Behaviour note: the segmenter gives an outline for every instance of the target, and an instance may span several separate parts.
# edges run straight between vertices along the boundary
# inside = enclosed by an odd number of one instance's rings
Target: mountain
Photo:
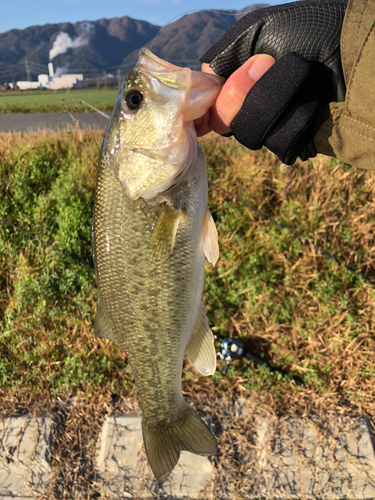
[[[65,41],[71,40],[70,46],[65,53],[56,55],[53,60],[54,67],[65,67],[71,72],[87,73],[91,70],[100,70],[120,66],[124,57],[151,40],[159,31],[160,27],[144,21],[135,20],[126,16],[121,18],[103,19],[94,22],[50,24],[42,26],[34,26],[21,30],[12,30],[0,34],[0,80],[14,81],[19,79],[26,80],[27,66],[33,79],[36,79],[37,74],[47,72],[47,66],[50,60],[49,54],[56,41],[58,47],[62,32],[66,34]],[[75,42],[80,39],[81,44]],[[64,44],[60,43],[62,49]]]
[[[71,23],[49,24],[42,26],[34,26],[21,30],[14,29],[0,34],[0,81],[35,80],[38,74],[48,72],[47,67],[51,57],[55,68],[60,73],[83,73],[85,77],[99,76],[118,71],[123,76],[128,72],[137,60],[139,49],[144,46],[152,47],[153,52],[164,59],[181,66],[199,67],[198,59],[206,50],[222,36],[235,21],[247,12],[264,6],[267,4],[256,4],[239,11],[225,11],[221,14],[214,10],[201,11],[185,16],[161,29],[160,27],[147,22],[126,17]]]
[[[239,11],[231,10],[219,12],[214,10],[204,10],[187,15],[172,23],[165,26],[155,39],[146,44],[149,49],[152,44],[152,51],[158,56],[170,62],[180,66],[188,66],[195,70],[200,68],[199,58],[231,27],[234,22],[249,12],[265,6],[267,4],[255,4]],[[125,73],[134,66],[138,55],[138,50],[125,57],[121,66]]]

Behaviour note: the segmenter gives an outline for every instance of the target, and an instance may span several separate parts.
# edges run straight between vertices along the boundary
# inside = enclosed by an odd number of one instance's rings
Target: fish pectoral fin
[[[214,345],[214,339],[213,334],[208,324],[206,315],[203,306],[201,306],[200,312],[191,338],[185,352],[194,367],[203,375],[214,375],[216,368],[216,353]]]
[[[94,335],[97,337],[103,337],[116,342],[116,340],[113,334],[112,329],[110,325],[109,319],[105,310],[100,301],[98,300],[94,326]]]
[[[149,249],[149,260],[152,262],[160,261],[162,262],[169,258],[173,251],[177,231],[179,224],[184,217],[185,213],[183,210],[174,209],[170,205],[166,204],[157,220],[151,235]]]
[[[214,266],[218,260],[219,256],[218,234],[216,228],[215,223],[209,210],[207,206],[203,222],[202,232],[201,237],[200,246],[204,252],[207,260]]]

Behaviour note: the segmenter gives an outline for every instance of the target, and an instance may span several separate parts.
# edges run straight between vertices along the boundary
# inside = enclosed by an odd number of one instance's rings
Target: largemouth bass
[[[207,205],[207,174],[204,156],[197,143],[193,120],[202,116],[215,101],[222,84],[218,77],[177,67],[158,58],[146,49],[142,49],[138,62],[123,82],[103,142],[98,169],[93,227],[93,252],[99,290],[95,327],[95,335],[111,339],[127,354],[141,398],[143,439],[148,460],[156,478],[162,482],[177,464],[182,449],[201,455],[213,455],[217,447],[216,440],[206,425],[182,397],[181,384],[183,358],[185,353],[197,370],[205,375],[214,374],[216,363],[214,340],[201,303],[205,256],[213,265],[218,257],[217,231]]]

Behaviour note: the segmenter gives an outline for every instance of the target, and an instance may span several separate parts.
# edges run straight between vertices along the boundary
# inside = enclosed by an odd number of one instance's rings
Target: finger
[[[199,137],[203,136],[212,131],[212,130],[209,125],[210,120],[211,116],[211,109],[209,108],[205,114],[201,117],[195,120],[194,124],[198,138]]]
[[[208,63],[202,63],[202,66],[201,71],[206,73],[215,74],[215,73],[212,69]]]
[[[273,65],[275,61],[270,55],[257,55],[252,57],[242,66],[229,77],[222,90],[215,104],[207,111],[205,115],[198,119],[194,122],[198,137],[206,134],[213,130],[218,133],[224,134],[230,132],[230,126],[234,118],[240,109],[247,94],[257,80]],[[202,72],[216,74],[207,63],[202,63]]]
[[[212,130],[209,125],[211,115],[211,111],[209,108],[206,113],[201,117],[194,121],[194,123],[196,131],[198,137],[205,135],[210,132],[212,131]],[[211,68],[208,63],[203,63],[202,66],[202,72],[213,74],[215,74],[215,73]]]
[[[270,55],[260,54],[252,57],[230,76],[224,85],[214,105],[212,106],[208,125],[211,129],[220,134],[224,134],[231,131],[231,124],[238,112],[241,108],[246,96],[255,83],[275,62],[275,61]]]

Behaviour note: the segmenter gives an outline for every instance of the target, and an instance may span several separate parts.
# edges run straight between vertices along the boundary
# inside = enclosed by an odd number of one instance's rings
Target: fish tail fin
[[[148,427],[146,423],[142,420],[142,427],[144,443],[148,460],[151,468],[157,480],[161,483],[170,474],[176,465],[180,457],[180,451],[185,450],[200,455],[214,455],[217,449],[217,443],[215,438],[201,418],[196,414],[194,410],[185,403],[185,407],[174,424],[170,426],[153,428]]]

